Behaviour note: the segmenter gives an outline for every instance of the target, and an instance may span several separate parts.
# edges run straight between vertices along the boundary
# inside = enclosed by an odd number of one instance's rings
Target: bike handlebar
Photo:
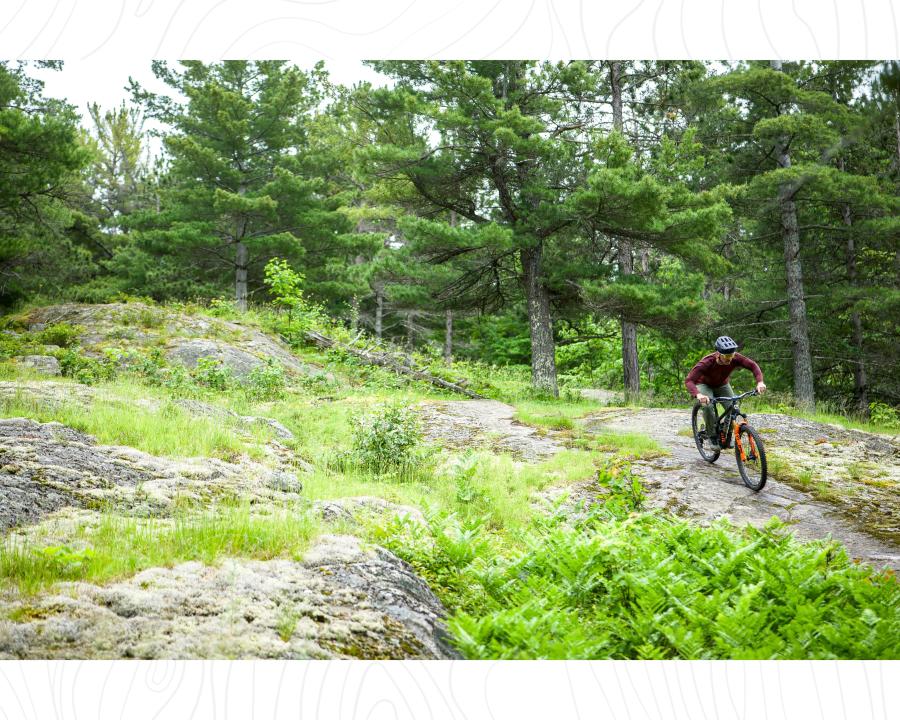
[[[745,398],[743,397],[758,395],[758,391],[755,389],[744,393],[737,396],[729,397],[714,397],[712,400],[713,403],[719,402],[724,404],[726,402],[732,402]]]

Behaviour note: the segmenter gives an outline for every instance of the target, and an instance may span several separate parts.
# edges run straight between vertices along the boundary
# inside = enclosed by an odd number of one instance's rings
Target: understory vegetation
[[[609,490],[605,504],[588,509],[573,522],[570,508],[549,516],[535,516],[530,525],[513,537],[497,535],[478,517],[462,517],[439,510],[429,514],[427,526],[400,519],[374,529],[373,537],[408,561],[429,581],[452,612],[449,624],[456,644],[468,659],[561,659],[701,659],[900,658],[900,594],[895,576],[852,563],[839,544],[829,541],[798,543],[775,518],[765,529],[737,528],[722,520],[707,528],[659,512],[642,512],[640,486],[627,473],[599,472],[598,481]]]
[[[201,361],[193,371],[169,363],[155,345],[141,347],[113,337],[101,348],[83,348],[76,333],[62,326],[4,336],[7,358],[54,338],[64,375],[55,382],[91,390],[91,398],[45,402],[21,391],[0,402],[1,415],[58,421],[96,436],[101,443],[130,445],[156,455],[265,459],[261,448],[274,437],[267,425],[241,425],[236,416],[269,416],[294,434],[286,446],[313,469],[303,476],[302,501],[268,511],[234,500],[208,508],[182,507],[169,518],[128,518],[109,509],[64,531],[9,535],[0,554],[0,580],[27,598],[67,579],[101,583],[126,578],[143,569],[191,560],[215,563],[226,557],[298,557],[319,532],[345,529],[317,522],[309,507],[315,501],[367,495],[427,510],[425,525],[411,518],[370,518],[364,522],[364,537],[399,554],[429,583],[450,611],[449,625],[454,645],[468,658],[900,658],[900,589],[892,574],[852,563],[837,542],[799,543],[776,520],[763,530],[732,527],[722,520],[707,527],[644,507],[641,483],[629,470],[629,460],[655,457],[668,452],[643,434],[584,429],[581,418],[616,410],[572,394],[554,400],[532,390],[526,368],[498,370],[472,361],[447,365],[418,354],[409,359],[514,403],[518,419],[570,446],[541,462],[524,462],[497,450],[488,437],[467,449],[424,442],[424,426],[413,406],[450,399],[444,392],[361,362],[341,350],[321,351],[303,342],[303,329],[315,328],[355,347],[367,347],[340,325],[299,304],[288,314],[259,308],[241,317],[242,323],[279,334],[291,343],[298,357],[322,369],[314,376],[291,376],[272,362],[240,381],[217,363]],[[586,510],[566,503],[567,490],[586,481],[602,495],[602,502]],[[217,308],[148,306],[162,315],[175,309],[214,319],[233,316],[222,303]],[[198,417],[179,402],[196,400],[233,417]],[[4,378],[25,381],[36,376],[9,360],[0,364]],[[818,495],[827,489],[809,476],[807,489]],[[12,620],[27,620],[27,605],[14,610]],[[862,464],[853,470],[857,477],[876,475]],[[775,457],[773,474],[788,472]],[[538,498],[553,487],[555,500]]]

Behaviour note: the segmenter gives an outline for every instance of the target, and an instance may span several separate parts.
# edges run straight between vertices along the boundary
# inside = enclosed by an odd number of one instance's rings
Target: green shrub
[[[870,422],[885,428],[900,430],[900,410],[885,403],[877,402],[873,402],[869,404],[870,412]]]
[[[38,343],[46,345],[56,345],[62,348],[68,348],[77,344],[79,336],[83,329],[81,326],[76,326],[66,323],[56,323],[48,326],[42,330],[34,333],[34,338]]]
[[[249,399],[262,401],[279,399],[284,396],[287,382],[283,366],[272,358],[268,358],[264,364],[253,368],[242,385],[245,392]]]
[[[229,368],[223,365],[219,359],[210,357],[199,357],[195,367],[189,374],[197,384],[218,391],[226,391],[230,389],[234,386],[234,378]]]
[[[116,376],[118,368],[117,358],[109,354],[100,359],[85,355],[74,349],[67,349],[55,353],[59,362],[62,375],[72,378],[78,382],[89,385],[111,380]]]
[[[379,474],[400,469],[412,462],[421,439],[421,433],[418,418],[414,411],[398,405],[385,405],[369,413],[358,415],[353,418],[353,439],[351,457],[358,465]]]

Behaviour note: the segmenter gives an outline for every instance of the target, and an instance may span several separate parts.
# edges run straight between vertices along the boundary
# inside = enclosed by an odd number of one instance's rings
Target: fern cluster
[[[664,514],[634,511],[632,483],[623,482],[611,493],[611,502],[590,509],[574,525],[561,514],[539,520],[513,544],[488,532],[480,521],[444,515],[431,516],[428,527],[399,522],[381,531],[379,541],[389,545],[429,580],[452,612],[448,624],[458,648],[469,658],[661,659],[666,658],[796,659],[805,658],[900,658],[900,586],[890,572],[879,573],[850,561],[842,548],[834,542],[799,543],[776,520],[764,529],[737,529],[723,520],[705,527]]]

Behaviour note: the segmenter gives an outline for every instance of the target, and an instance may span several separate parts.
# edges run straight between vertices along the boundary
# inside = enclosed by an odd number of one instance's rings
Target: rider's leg
[[[707,434],[711,441],[717,442],[715,436],[716,412],[713,403],[710,401],[707,405],[702,406]],[[705,384],[699,383],[697,385],[698,393],[705,395],[710,398],[716,397],[713,388]]]
[[[713,392],[716,397],[733,397],[734,393],[730,383],[726,383],[725,385],[713,388]],[[727,427],[726,429],[726,436],[727,434]],[[721,445],[721,441],[719,444]]]

